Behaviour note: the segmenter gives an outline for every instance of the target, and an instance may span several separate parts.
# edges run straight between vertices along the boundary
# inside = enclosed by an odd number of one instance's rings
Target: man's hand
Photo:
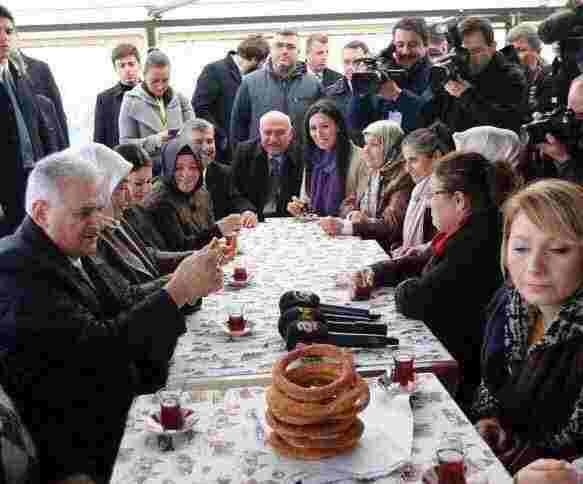
[[[250,228],[254,228],[256,227],[258,222],[257,215],[253,212],[249,210],[245,211],[241,214],[241,224],[243,227]]]
[[[506,450],[509,444],[508,438],[506,433],[502,428],[501,424],[497,418],[483,418],[478,421],[475,426],[476,430],[480,435],[488,444],[494,453],[498,455]]]
[[[242,222],[240,214],[231,214],[217,222],[217,224],[223,236],[231,235],[234,232],[239,232],[241,227]]]
[[[576,470],[568,462],[551,459],[539,459],[526,466],[517,473],[514,478],[515,484],[577,484]]]
[[[451,80],[445,84],[444,88],[451,96],[456,97],[460,97],[467,89],[471,87],[471,84],[464,80],[459,81]]]
[[[324,217],[320,218],[319,222],[320,226],[328,235],[333,236],[340,234],[342,229],[342,221],[340,218],[330,217]]]
[[[217,240],[215,239],[206,248],[191,255],[186,258],[179,264],[165,288],[168,293],[177,306],[180,307],[196,298],[203,297],[222,288],[223,282],[223,272],[220,266],[221,251]]]
[[[556,138],[550,134],[546,134],[546,142],[538,145],[539,148],[542,153],[557,161],[562,162],[566,162],[569,158],[569,154],[566,146],[562,143]]]
[[[394,101],[400,96],[401,90],[397,84],[397,83],[392,80],[388,80],[381,85],[378,94],[382,97],[390,101]]]
[[[305,211],[306,207],[306,205],[303,201],[298,198],[294,196],[293,196],[291,201],[287,203],[287,208],[288,212],[297,217],[302,215]]]
[[[158,135],[160,138],[160,142],[163,143],[167,143],[169,140],[169,134],[168,130],[166,130],[159,132]]]

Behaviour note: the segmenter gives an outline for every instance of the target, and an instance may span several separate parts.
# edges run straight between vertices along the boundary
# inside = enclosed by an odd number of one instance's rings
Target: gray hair
[[[144,75],[148,72],[151,67],[170,67],[170,59],[165,53],[160,50],[156,48],[152,48],[148,53],[144,65]]]
[[[525,39],[527,42],[530,48],[540,52],[542,45],[541,41],[536,28],[533,25],[525,23],[521,23],[512,28],[509,32],[507,36],[507,43],[512,43],[520,39]]]
[[[101,173],[95,165],[88,163],[80,163],[78,158],[73,151],[69,149],[45,157],[36,164],[29,177],[26,192],[25,203],[26,211],[30,216],[32,213],[32,206],[35,201],[42,200],[57,204],[61,202],[61,189],[59,181],[65,178],[73,178],[88,182],[100,182],[102,177]]]
[[[205,119],[201,118],[194,118],[187,121],[183,124],[181,131],[181,135],[183,133],[187,133],[192,130],[201,131],[212,129],[214,130],[215,128],[213,124]]]

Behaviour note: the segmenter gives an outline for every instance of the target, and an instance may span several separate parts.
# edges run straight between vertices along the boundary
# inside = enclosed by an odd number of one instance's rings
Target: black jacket
[[[96,102],[94,120],[94,141],[105,145],[112,148],[119,144],[119,115],[124,93],[132,88],[119,83],[112,87],[98,94]]]
[[[260,221],[264,221],[264,210],[269,188],[269,170],[267,153],[262,148],[260,138],[240,143],[237,148],[232,166],[232,204],[236,211],[241,213],[247,210],[255,212]],[[298,147],[295,143],[291,143],[287,151],[282,168],[280,180],[281,186],[280,198],[277,202],[277,216],[288,216],[287,205],[293,195],[299,195],[302,180],[303,166]]]
[[[57,152],[66,149],[68,146],[68,142],[65,137],[66,130],[61,126],[55,106],[51,99],[41,94],[37,94],[36,99],[47,133],[47,138],[45,148],[46,154]]]
[[[242,78],[240,71],[233,58],[236,52],[230,51],[224,59],[207,64],[203,69],[197,81],[195,90],[192,99],[192,105],[197,117],[206,119],[215,126],[217,137],[217,148],[219,152],[219,159],[227,161],[231,160],[229,136],[231,113],[235,97]]]
[[[451,96],[442,88],[433,94],[433,98],[421,108],[419,127],[428,126],[438,120],[447,125],[451,132],[458,132],[477,126],[485,125],[508,129],[518,132],[527,109],[527,93],[526,80],[522,70],[518,65],[508,62],[501,53],[496,52],[489,64],[483,71],[469,81],[473,85],[458,98]]]
[[[501,227],[499,211],[494,207],[486,211],[472,214],[469,219],[446,243],[442,256],[433,256],[420,273],[416,273],[392,268],[393,272],[400,272],[395,279],[405,281],[397,286],[395,293],[397,310],[405,316],[424,321],[460,364],[468,392],[466,396],[480,383],[480,352],[483,334],[484,311],[489,301],[502,282],[499,259],[501,239]],[[397,264],[407,264],[406,257],[399,260]]]
[[[326,67],[323,72],[322,75],[321,80],[323,88],[327,88],[329,86],[333,84],[344,76],[338,72]]]
[[[25,215],[24,204],[24,197],[28,170],[24,170],[20,147],[20,140],[18,134],[15,110],[8,93],[3,82],[0,82],[0,134],[0,151],[2,155],[2,176],[0,180],[0,203],[4,212],[4,217],[0,223],[0,236],[11,234],[18,226]],[[45,155],[48,136],[30,81],[11,63],[9,63],[11,73],[15,86],[17,100],[29,132],[32,142],[35,161]]]
[[[6,386],[35,442],[40,456],[43,482],[80,472],[95,476],[107,476],[114,459],[124,428],[126,413],[135,394],[135,374],[133,362],[148,359],[167,362],[179,335],[185,331],[184,320],[165,290],[157,291],[139,303],[113,317],[106,316],[110,311],[102,297],[73,266],[70,261],[30,218],[26,218],[21,227],[14,235],[0,240],[0,322],[8,372]]]
[[[44,61],[32,58],[22,54],[22,57],[27,67],[27,72],[32,84],[35,94],[39,94],[48,98],[53,102],[60,128],[62,129],[62,134],[66,148],[70,144],[67,119],[64,109],[61,94],[48,64]]]
[[[207,167],[205,174],[205,185],[211,197],[213,212],[215,220],[219,220],[230,214],[235,212],[231,198],[231,166],[216,161],[212,161]]]

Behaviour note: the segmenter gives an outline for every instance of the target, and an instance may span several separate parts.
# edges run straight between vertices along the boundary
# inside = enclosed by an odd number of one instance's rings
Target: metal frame
[[[462,10],[447,9],[443,10],[412,10],[375,12],[284,15],[276,16],[182,19],[169,20],[157,19],[138,21],[37,25],[18,25],[19,32],[46,32],[100,30],[146,29],[149,48],[156,45],[156,32],[158,28],[169,27],[193,27],[227,25],[270,24],[281,24],[310,22],[369,20],[389,20],[408,16],[425,17],[447,17],[459,15],[477,15],[491,17],[500,17],[499,21],[511,27],[520,21],[535,21],[544,19],[557,9],[549,7],[535,7],[511,8],[489,8]]]

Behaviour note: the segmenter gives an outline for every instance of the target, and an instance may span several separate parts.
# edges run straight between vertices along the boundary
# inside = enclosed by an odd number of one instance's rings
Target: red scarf
[[[456,229],[449,233],[441,232],[437,233],[431,241],[432,252],[434,256],[440,257],[444,254],[446,245],[448,240],[455,234],[466,224],[470,216],[469,214],[464,217]]]

